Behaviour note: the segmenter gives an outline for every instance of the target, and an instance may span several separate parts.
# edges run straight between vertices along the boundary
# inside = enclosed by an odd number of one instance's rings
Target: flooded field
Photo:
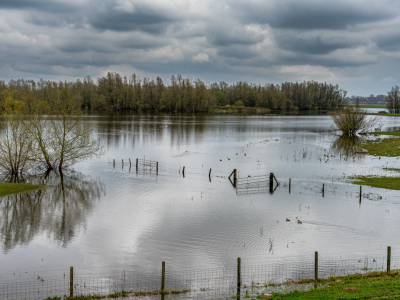
[[[382,168],[400,168],[399,158],[381,158],[349,153],[340,143],[338,132],[333,129],[331,117],[327,115],[284,116],[129,114],[93,114],[87,117],[88,122],[94,122],[98,134],[107,144],[107,152],[103,157],[79,164],[61,178],[53,175],[46,183],[48,189],[0,198],[0,261],[2,278],[10,278],[32,272],[75,269],[87,272],[120,272],[127,270],[137,273],[159,270],[165,260],[169,270],[220,268],[234,267],[238,256],[245,265],[260,265],[294,260],[311,259],[317,250],[321,258],[335,259],[385,255],[387,246],[392,246],[393,257],[400,251],[400,243],[395,237],[400,229],[400,194],[395,191],[364,187],[361,204],[359,200],[359,187],[348,182],[347,176],[364,175],[396,174]],[[247,180],[274,172],[280,184],[272,194],[261,184],[254,188],[246,184]],[[400,118],[383,116],[384,130],[400,128]],[[136,172],[136,158],[159,162],[158,176],[155,169],[141,164]],[[235,189],[227,177],[237,168],[240,185]],[[32,176],[30,182],[40,182],[44,178]],[[323,196],[321,190],[324,183],[326,188]],[[287,186],[291,177],[291,192]],[[181,175],[185,166],[185,176]]]

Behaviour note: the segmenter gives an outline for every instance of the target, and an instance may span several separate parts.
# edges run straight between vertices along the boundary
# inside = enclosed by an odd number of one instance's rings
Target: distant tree
[[[392,90],[388,92],[388,94],[386,98],[386,103],[389,113],[395,114],[399,114],[400,112],[400,90],[399,86],[395,85],[397,86],[393,87],[392,86]]]
[[[239,100],[235,102],[234,105],[234,106],[243,107],[244,105],[243,101],[241,100]]]

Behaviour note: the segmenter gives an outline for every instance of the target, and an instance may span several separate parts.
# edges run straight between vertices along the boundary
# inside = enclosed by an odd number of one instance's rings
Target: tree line
[[[7,83],[0,81],[0,94],[6,90],[10,91],[16,99],[29,105],[29,101],[33,99],[39,100],[50,104],[55,95],[67,89],[82,108],[93,110],[111,110],[118,111],[122,110],[143,111],[147,110],[173,112],[210,112],[217,106],[235,105],[235,103],[242,103],[247,107],[261,107],[273,110],[328,110],[342,107],[347,92],[339,88],[339,86],[315,81],[300,82],[285,82],[281,84],[271,84],[259,85],[240,82],[230,85],[224,82],[208,84],[199,79],[184,78],[180,75],[172,75],[169,82],[164,82],[159,76],[155,79],[140,78],[135,74],[129,77],[123,77],[117,73],[110,72],[105,76],[94,81],[89,75],[74,82],[60,82],[40,80],[36,82],[32,80],[11,80]]]

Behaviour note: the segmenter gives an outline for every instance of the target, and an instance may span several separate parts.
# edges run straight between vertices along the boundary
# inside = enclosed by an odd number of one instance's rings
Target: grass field
[[[361,144],[361,147],[366,150],[367,150],[369,155],[395,157],[400,156],[400,139],[398,138],[387,138],[385,139],[378,139],[374,141],[367,141]],[[394,136],[394,132],[390,134]],[[384,133],[379,133],[382,134],[386,134]]]
[[[373,187],[389,189],[394,190],[400,190],[400,177],[390,177],[386,176],[382,177],[374,176],[356,176],[352,177],[349,177],[352,183],[359,185],[369,186]]]
[[[273,293],[269,299],[351,299],[400,299],[400,275],[399,271],[392,271],[390,275],[384,272],[374,272],[363,274],[350,275],[343,277],[336,277],[318,282],[319,287],[306,291],[294,291],[286,294],[280,293]],[[256,297],[248,297],[255,299],[267,299],[261,294]]]
[[[44,188],[44,186],[42,185],[35,185],[20,183],[0,183],[0,197],[6,196],[7,195],[25,192]]]
[[[382,108],[386,109],[386,105],[372,104],[360,104],[359,107],[366,108]],[[354,107],[357,105],[351,104],[347,105],[344,106],[347,106]]]

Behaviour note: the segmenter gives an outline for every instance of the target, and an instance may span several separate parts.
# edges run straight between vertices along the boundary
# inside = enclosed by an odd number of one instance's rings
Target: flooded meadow
[[[400,228],[400,197],[399,192],[363,186],[360,202],[359,186],[350,183],[348,177],[358,175],[397,175],[386,168],[400,168],[398,157],[375,157],[358,153],[334,129],[330,115],[212,115],[103,113],[87,115],[87,122],[94,122],[97,135],[107,144],[106,154],[97,159],[77,164],[62,176],[53,173],[46,181],[46,189],[0,198],[0,262],[2,279],[7,280],[26,274],[48,274],[74,266],[75,270],[93,274],[129,271],[139,274],[161,269],[161,260],[166,262],[168,270],[226,268],[234,267],[238,256],[246,266],[311,259],[317,250],[321,258],[334,259],[381,256],[385,255],[387,246],[392,246],[393,256],[400,251],[400,244],[395,237]],[[384,130],[400,129],[400,118],[383,116]],[[271,193],[267,180],[272,171],[280,185]],[[32,174],[24,179],[39,184],[44,180],[43,174]],[[136,158],[159,163],[158,175],[153,164],[141,164],[136,168]],[[228,178],[235,168],[238,172],[238,183],[235,188]]]

